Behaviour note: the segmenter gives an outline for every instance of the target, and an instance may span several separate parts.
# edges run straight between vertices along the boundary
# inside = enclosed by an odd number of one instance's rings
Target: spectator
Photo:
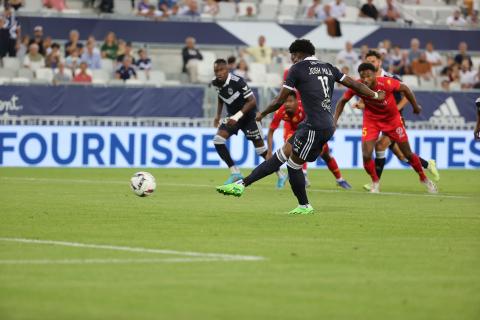
[[[366,58],[366,56],[369,51],[369,46],[365,44],[363,45],[361,45],[360,50],[359,59],[360,61],[364,61]]]
[[[16,55],[20,61],[24,61],[23,60],[28,51],[30,41],[30,37],[27,35],[23,35],[18,45]]]
[[[95,50],[95,44],[94,42],[90,42],[88,43],[87,44],[87,50],[83,53],[81,57],[81,61],[86,63],[89,69],[100,69],[101,67],[101,57],[99,52]]]
[[[61,46],[57,43],[53,43],[51,47],[51,51],[47,56],[45,60],[46,60],[46,67],[54,69],[58,66],[61,60],[60,47]]]
[[[229,56],[227,60],[229,72],[234,72],[234,71],[236,68],[236,57],[234,56]]]
[[[44,52],[43,55],[46,56],[51,53],[52,49],[51,46],[53,42],[51,37],[49,36],[43,40],[43,44],[42,44]]]
[[[408,53],[408,59],[410,64],[412,64],[414,61],[415,60],[419,58],[421,53],[422,53],[420,49],[420,42],[417,38],[413,38],[412,40],[411,38],[410,49]]]
[[[131,58],[131,64],[135,64],[136,62],[133,56],[132,51],[132,46],[131,42],[129,42],[125,44],[125,48],[123,54],[119,54],[117,57],[117,61],[118,63],[122,63],[127,56]]]
[[[446,79],[443,79],[441,82],[441,87],[442,91],[447,92],[451,91],[450,90],[450,81]]]
[[[459,78],[461,87],[463,89],[472,89],[476,81],[477,72],[473,71],[471,67],[468,59],[464,59],[462,62],[461,67],[459,74]]]
[[[480,89],[480,64],[475,78],[475,83],[473,87],[475,89]]]
[[[158,3],[158,9],[165,13],[168,13],[173,7],[178,6],[178,0],[159,0]]]
[[[65,72],[65,65],[63,62],[59,62],[58,66],[57,71],[54,75],[53,80],[53,84],[57,85],[60,84],[69,83],[72,79],[71,72]]]
[[[125,56],[121,67],[116,71],[115,78],[117,79],[121,79],[125,81],[132,78],[136,79],[137,75],[133,67],[132,66],[132,60],[130,56]]]
[[[359,12],[359,17],[370,18],[374,20],[377,20],[379,14],[377,9],[373,3],[373,0],[367,0],[367,3],[363,4]]]
[[[470,67],[473,66],[473,61],[472,63],[471,56],[467,53],[468,47],[468,46],[466,42],[460,42],[458,48],[459,52],[455,57],[454,59],[457,64],[460,65],[461,65],[464,59],[468,59],[470,64]]]
[[[115,60],[117,56],[118,47],[117,40],[114,32],[109,32],[105,38],[103,45],[101,47],[101,52],[102,58],[106,58],[108,59]]]
[[[426,54],[425,52],[422,52],[419,57],[419,58],[414,60],[411,67],[412,69],[412,73],[420,78],[425,80],[429,80],[433,78],[432,69],[432,68],[431,64],[427,61]]]
[[[75,76],[73,80],[73,82],[78,83],[90,83],[92,82],[92,78],[87,72],[87,70],[88,66],[86,62],[82,61],[80,64],[80,69],[78,73]]]
[[[203,13],[210,16],[216,16],[219,12],[219,7],[218,3],[214,0],[206,0],[206,1],[203,7]]]
[[[79,51],[80,56],[83,52],[83,45],[80,41],[79,43],[80,36],[79,32],[76,30],[71,30],[69,36],[69,40],[65,45],[65,57],[68,57],[75,49]]]
[[[139,58],[135,63],[139,70],[150,70],[152,67],[152,63],[150,58],[149,58],[145,49],[141,49],[139,50],[138,51]]]
[[[330,3],[331,16],[337,20],[346,16],[346,4],[342,1],[344,0],[336,0]]]
[[[137,12],[140,13],[148,10],[150,6],[149,0],[140,0],[140,1],[137,6]]]
[[[331,5],[327,4],[323,6],[323,10],[319,11],[317,14],[317,19],[320,21],[325,23],[327,27],[327,34],[332,37],[339,37],[343,34],[341,34],[340,23],[337,19],[332,16],[331,11]]]
[[[446,22],[448,26],[457,27],[461,27],[466,25],[467,23],[465,19],[461,16],[461,14],[460,10],[456,9],[457,10],[454,10],[453,14],[447,18]]]
[[[254,13],[254,9],[252,5],[248,5],[250,6],[247,6],[245,14],[243,17],[246,18],[255,18],[256,16],[255,11]]]
[[[97,42],[94,36],[92,35],[90,35],[87,39],[86,45],[90,44],[91,43],[92,43],[94,48],[94,52],[98,53],[101,57],[101,53],[100,50],[97,46]]]
[[[396,73],[393,70],[401,64],[402,58],[402,52],[399,46],[398,45],[394,45],[392,51],[390,54],[389,68],[387,70],[392,73]]]
[[[159,10],[158,11],[154,5],[149,5],[149,6],[147,9],[140,12],[139,15],[144,17],[156,20],[161,20],[162,18],[166,17],[166,15],[163,11]]]
[[[52,9],[56,10],[60,12],[67,8],[65,2],[65,0],[43,0],[43,5],[45,8]]]
[[[20,33],[20,26],[16,18],[14,13],[9,6],[6,6],[4,10],[3,14],[0,15],[0,58],[3,58],[5,56],[16,57],[16,45],[17,39]]]
[[[38,45],[40,54],[45,55],[45,51],[43,45],[44,41],[43,34],[43,27],[38,25],[34,29],[34,35],[32,39],[30,41],[29,45],[35,43]]]
[[[9,0],[8,3],[8,5],[16,11],[18,11],[18,9],[24,5],[23,2],[23,0]],[[7,1],[5,0],[5,6],[7,6]]]
[[[186,5],[182,8],[181,13],[182,16],[195,17],[199,17],[200,15],[198,4],[197,0],[187,0],[186,3]]]
[[[117,57],[117,59],[119,55],[123,55],[125,53],[126,49],[126,42],[124,40],[120,39],[119,41],[118,39],[118,47],[117,54],[116,52]]]
[[[396,22],[399,18],[400,20],[401,16],[400,12],[395,4],[393,0],[386,0],[386,7],[384,7],[381,11],[381,16],[383,21],[387,21]]]
[[[317,17],[317,13],[323,10],[322,6],[321,5],[321,0],[313,0],[313,1],[312,5],[309,6],[306,12],[306,18],[311,19],[316,19]]]
[[[353,46],[351,42],[347,41],[345,44],[345,49],[342,50],[337,54],[336,59],[336,64],[341,65],[346,65],[352,68],[355,66],[358,61],[358,56],[353,50]]]
[[[245,60],[243,59],[241,59],[238,64],[236,68],[233,73],[238,76],[242,78],[247,82],[251,80],[250,79],[248,73],[248,66]]]
[[[398,65],[391,68],[393,74],[394,73],[400,75],[410,74],[411,73],[411,69],[409,65],[408,55],[408,51],[405,51],[401,52],[401,59]]]
[[[44,58],[39,52],[39,46],[35,43],[34,43],[30,45],[28,53],[25,57],[23,63],[24,67],[31,69],[33,71],[37,70],[37,69],[45,67],[45,62]]]
[[[204,59],[199,49],[196,48],[195,44],[195,40],[192,36],[185,39],[186,46],[182,50],[183,63],[183,67],[182,72],[187,73],[189,77],[190,82],[194,83],[198,82],[198,62]]]
[[[266,40],[265,36],[261,35],[258,39],[258,46],[254,47],[250,47],[245,50],[245,52],[249,55],[253,57],[254,61],[254,62],[258,63],[269,64],[272,62],[272,48],[266,45]]]
[[[442,64],[442,60],[440,55],[436,50],[435,52],[433,44],[432,42],[428,42],[426,45],[426,49],[425,54],[426,52],[426,58],[428,62],[430,62],[433,67],[436,67],[441,65]]]
[[[65,62],[65,66],[73,71],[72,72],[72,74],[75,70],[79,65],[81,60],[79,54],[79,49],[74,49],[68,57],[66,57]]]

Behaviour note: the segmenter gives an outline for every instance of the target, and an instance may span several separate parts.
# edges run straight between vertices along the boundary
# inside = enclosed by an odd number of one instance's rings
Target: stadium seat
[[[212,67],[213,65],[213,64],[217,58],[215,52],[211,51],[201,51],[203,58],[203,62],[210,64]]]
[[[281,4],[279,10],[279,17],[280,19],[280,15],[283,19],[294,19],[297,15],[298,6],[296,4],[295,6],[291,5],[285,5]]]
[[[0,77],[0,85],[2,85],[11,81],[11,79],[7,77],[2,77],[4,76]]]
[[[20,61],[18,58],[14,57],[4,57],[2,61],[3,61],[3,68],[7,68],[15,70],[18,70],[21,66]]]
[[[435,89],[436,86],[435,81],[433,78],[429,80],[421,79],[420,80],[420,88],[428,90]]]
[[[265,4],[261,3],[259,7],[259,11],[257,17],[261,20],[273,20],[276,18],[278,9],[277,5],[269,4]]]
[[[285,6],[294,6],[298,7],[300,2],[299,0],[282,0],[282,4],[280,5]]]
[[[93,80],[102,80],[105,82],[110,79],[110,73],[102,69],[96,69],[91,71]]]
[[[279,4],[279,0],[263,0],[262,3],[263,4],[268,4],[278,6]]]
[[[442,24],[442,25],[446,24],[446,21],[448,17],[452,15],[453,9],[451,8],[442,9],[444,8],[438,8],[436,11],[436,23],[438,24]]]
[[[138,70],[136,71],[137,73],[137,78],[142,81],[145,82],[149,81],[148,80],[147,73],[143,70]]]
[[[42,8],[42,1],[36,0],[24,0],[24,5],[22,9],[22,11],[27,12],[39,12]]]
[[[252,63],[250,64],[249,65],[249,74],[252,81],[252,82],[256,82],[260,83],[266,81],[267,67],[265,64],[257,63]]]
[[[138,86],[141,86],[145,84],[145,82],[139,79],[129,79],[124,82],[128,85]]]
[[[7,68],[1,68],[0,71],[0,76],[6,78],[12,78],[16,76],[17,75],[17,71],[13,69]]]
[[[52,69],[48,68],[40,68],[35,71],[36,79],[43,79],[49,81],[47,82],[51,82],[53,79],[53,73]]]
[[[18,84],[28,84],[32,81],[31,80],[30,78],[20,77],[16,77],[11,79],[11,83]]]
[[[108,83],[107,80],[101,79],[97,79],[93,78],[92,80],[92,84],[101,85],[106,85]]]
[[[198,66],[198,78],[201,83],[209,83],[212,79],[214,76],[213,70],[212,63],[211,63],[204,61],[200,61],[197,66]]]
[[[133,10],[132,9],[130,0],[115,0],[115,5],[114,10],[116,14],[123,15],[132,15]]]
[[[231,19],[235,17],[236,13],[236,5],[235,3],[227,2],[220,2],[219,5],[219,14],[218,12],[217,18],[222,19]]]
[[[87,74],[93,77],[93,74],[91,69],[87,69],[86,72]],[[78,67],[74,72],[74,74],[75,76],[79,74],[81,71]]]
[[[27,68],[22,68],[18,69],[17,76],[20,78],[34,79],[34,75],[33,71]]]
[[[149,76],[149,82],[154,85],[158,86],[162,86],[165,82],[166,80],[165,73],[161,71],[157,70],[153,70],[155,71],[150,71]]]
[[[248,7],[251,7],[252,9],[253,14],[256,15],[257,13],[257,8],[256,4],[252,3],[245,2],[241,2],[237,4],[238,10],[238,16],[246,16]]]
[[[276,73],[267,73],[266,76],[266,84],[271,87],[278,88],[282,83],[282,77],[280,74]]]
[[[350,22],[355,22],[357,21],[359,9],[357,7],[347,6],[346,9],[346,16],[340,19],[341,21]]]
[[[108,59],[101,59],[101,66],[102,70],[104,70],[110,73],[113,72],[114,68],[114,62],[112,60]]]
[[[431,9],[418,9],[416,12],[417,16],[419,16],[420,17],[422,22],[431,24],[431,23],[435,22],[436,18],[436,11]]]
[[[413,75],[404,75],[403,77],[402,75],[402,80],[405,84],[411,88],[418,88],[419,86],[419,81],[417,76]]]

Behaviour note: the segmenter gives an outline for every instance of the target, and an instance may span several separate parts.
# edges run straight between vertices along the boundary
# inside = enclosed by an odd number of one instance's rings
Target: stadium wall
[[[216,153],[212,140],[215,133],[214,128],[93,127],[25,126],[1,126],[0,131],[0,166],[76,167],[116,167],[215,168],[224,166]],[[408,132],[413,149],[423,157],[436,159],[439,168],[480,168],[480,141],[474,141],[472,131],[412,130]],[[341,168],[362,168],[360,130],[338,129],[329,145]],[[253,167],[262,161],[255,153],[253,146],[241,134],[228,141],[232,156],[240,167]],[[387,160],[387,168],[406,168],[405,164],[401,163],[389,153]],[[283,144],[281,130],[277,130],[274,139],[276,147]],[[325,167],[324,163],[319,160],[310,167]]]

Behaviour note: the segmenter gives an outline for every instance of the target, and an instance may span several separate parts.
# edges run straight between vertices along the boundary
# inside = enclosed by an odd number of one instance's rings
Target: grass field
[[[310,216],[291,216],[284,214],[297,205],[288,187],[280,192],[274,189],[274,177],[270,177],[249,188],[243,198],[227,198],[216,193],[214,187],[226,178],[226,170],[149,170],[157,177],[158,189],[152,197],[140,198],[130,193],[128,181],[133,169],[26,169],[0,168],[0,319],[251,319],[473,319],[480,319],[480,171],[443,171],[439,196],[428,196],[413,171],[385,171],[381,195],[363,193],[360,186],[368,180],[363,171],[345,171],[344,175],[354,186],[353,192],[338,190],[329,172],[323,170],[311,171],[312,187],[308,194],[317,214]],[[10,241],[6,238],[64,241],[56,244]]]

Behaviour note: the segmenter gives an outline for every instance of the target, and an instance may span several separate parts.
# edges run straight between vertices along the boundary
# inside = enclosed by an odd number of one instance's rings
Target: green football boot
[[[310,205],[308,205],[308,207],[299,206],[291,211],[290,210],[289,214],[293,214],[295,215],[299,214],[300,215],[304,215],[313,214],[314,212],[314,210],[312,206]]]
[[[217,192],[221,193],[225,195],[229,195],[239,197],[244,193],[245,187],[243,184],[231,183],[229,184],[223,185],[216,187]]]

